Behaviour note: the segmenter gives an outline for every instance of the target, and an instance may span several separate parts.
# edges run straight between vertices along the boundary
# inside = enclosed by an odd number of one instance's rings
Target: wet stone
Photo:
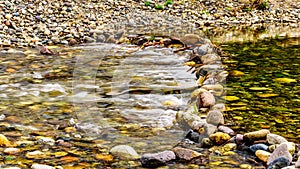
[[[6,154],[12,155],[20,153],[22,151],[18,148],[6,148],[4,151],[5,155]]]
[[[269,157],[271,154],[272,153],[262,150],[258,150],[254,152],[256,153],[255,154],[261,161],[266,162],[267,162]]]
[[[268,151],[268,146],[264,144],[256,144],[252,145],[249,147],[252,152],[254,153],[258,150],[261,150]]]
[[[268,165],[267,169],[282,169],[282,168],[290,165],[290,160],[287,158],[282,156],[274,160]]]
[[[202,56],[201,57],[201,62],[204,64],[210,64],[218,62],[216,61],[221,61],[221,57],[219,55],[215,54],[207,54]]]
[[[182,160],[189,161],[193,159],[194,158],[201,156],[202,154],[193,150],[179,147],[177,147],[173,149],[172,150],[178,158]]]
[[[163,152],[153,153],[143,154],[140,159],[141,162],[144,167],[155,167],[165,165],[166,163],[176,159],[176,156],[174,152],[172,151],[161,151]]]
[[[212,124],[205,124],[204,127],[205,134],[208,136],[213,135],[211,134],[215,133],[216,129],[217,131],[217,126]]]
[[[259,140],[265,140],[268,133],[269,135],[270,131],[266,129],[261,129],[263,130],[260,130],[252,132],[246,133],[244,134],[243,139],[247,142],[253,142]]]
[[[272,161],[274,161],[280,157],[284,157],[286,159],[290,162],[292,161],[292,156],[289,152],[288,150],[288,146],[285,144],[280,144],[282,145],[278,146],[270,156],[268,159],[267,163],[268,165],[272,163],[274,162]]]
[[[209,136],[209,139],[217,145],[220,145],[224,143],[230,139],[231,138],[228,134],[220,132],[217,132]]]
[[[139,156],[135,150],[131,147],[127,145],[120,145],[113,147],[110,151],[111,154],[120,158],[125,159],[135,159],[139,158]]]

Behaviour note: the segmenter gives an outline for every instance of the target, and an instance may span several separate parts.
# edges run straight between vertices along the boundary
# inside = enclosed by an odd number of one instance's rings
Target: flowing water
[[[195,76],[186,70],[190,69],[183,64],[188,55],[186,51],[176,55],[170,48],[148,47],[142,50],[138,47],[131,45],[103,44],[91,44],[77,47],[52,47],[53,51],[59,52],[59,55],[49,56],[41,55],[38,49],[26,49],[2,51],[0,59],[0,117],[0,132],[14,141],[29,140],[34,136],[42,135],[51,137],[57,140],[61,139],[73,143],[75,147],[62,149],[55,147],[36,146],[24,148],[28,150],[42,149],[46,151],[50,151],[57,156],[63,151],[80,158],[80,165],[76,162],[72,165],[89,166],[106,166],[130,168],[140,163],[136,162],[100,162],[94,159],[92,154],[107,153],[108,149],[116,145],[125,144],[134,147],[139,154],[170,149],[184,138],[185,132],[175,121],[177,112],[185,108],[191,92],[196,88]],[[299,90],[299,39],[259,41],[255,43],[226,43],[221,47],[233,55],[224,61],[231,75],[227,81],[227,95],[234,96],[227,103],[228,107],[225,116],[228,125],[237,131],[244,132],[265,128],[286,137],[291,141],[299,142]],[[238,168],[241,163],[245,162],[245,158],[237,155],[223,157],[217,156],[210,156],[210,166],[225,168]],[[5,165],[14,164],[21,160],[24,164],[32,164],[31,159],[25,159],[24,155],[15,157],[1,157]],[[57,158],[47,158],[48,164],[59,165],[64,165],[63,159]],[[178,164],[177,168],[185,168],[184,164]],[[45,159],[33,159],[35,163]],[[166,31],[166,35],[173,34]],[[75,130],[70,126],[76,126]]]

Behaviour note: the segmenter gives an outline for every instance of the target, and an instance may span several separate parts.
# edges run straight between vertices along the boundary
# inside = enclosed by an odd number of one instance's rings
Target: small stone
[[[272,163],[274,162],[272,161],[274,161],[280,157],[282,157],[282,156],[290,162],[292,161],[292,155],[289,153],[287,144],[280,144],[282,145],[278,146],[270,156],[268,159],[267,164],[268,165]]]
[[[97,40],[93,38],[88,36],[84,36],[83,38],[84,42],[89,43],[95,43],[96,41]]]
[[[117,156],[124,159],[135,159],[139,158],[139,156],[135,150],[131,147],[127,145],[120,145],[113,147],[110,151],[111,155]]]
[[[272,153],[262,150],[258,150],[254,152],[256,153],[255,154],[261,161],[266,162],[267,162],[269,157],[271,154]]]
[[[35,159],[42,158],[46,157],[45,153],[42,152],[38,150],[31,152],[27,152],[25,156],[30,159]]]
[[[234,131],[230,128],[226,126],[219,126],[218,129],[218,131],[229,134],[231,136],[233,136],[235,134]]]
[[[270,133],[271,134],[267,134],[267,142],[272,145],[273,144],[280,144],[284,142],[288,142],[285,138],[279,135]]]
[[[209,111],[206,119],[207,123],[213,124],[215,125],[224,124],[224,119],[223,115],[220,111],[216,110],[212,110],[210,111]]]
[[[274,160],[269,164],[268,165],[267,169],[282,169],[282,168],[290,165],[290,160],[287,158],[283,156],[282,156],[278,158],[277,158]]]
[[[266,129],[261,129],[263,130],[260,130],[252,132],[246,133],[244,134],[243,139],[247,142],[253,142],[259,140],[265,140],[268,133],[269,135],[270,131]]]
[[[177,147],[173,149],[172,150],[179,159],[189,161],[193,159],[194,158],[201,156],[202,154],[197,152],[193,150],[187,149],[185,148]]]
[[[5,155],[6,154],[12,155],[17,154],[21,152],[21,150],[17,148],[6,148],[4,151]]]
[[[282,169],[296,169],[296,167],[294,166],[288,166],[281,168]]]
[[[140,160],[143,166],[146,167],[155,167],[164,165],[168,162],[176,159],[176,156],[174,152],[172,151],[162,151],[164,152],[153,153],[143,154]]]
[[[211,142],[213,142],[218,145],[220,145],[224,143],[230,139],[231,138],[228,134],[220,132],[217,132],[215,133],[211,135],[210,135],[209,139],[213,141]]]
[[[117,40],[115,39],[113,35],[110,35],[106,40],[107,43],[116,43]]]
[[[48,165],[42,164],[34,164],[30,167],[33,169],[56,169],[53,167]]]
[[[268,146],[264,144],[256,144],[252,145],[249,147],[252,152],[254,153],[258,150],[261,150],[268,151]]]

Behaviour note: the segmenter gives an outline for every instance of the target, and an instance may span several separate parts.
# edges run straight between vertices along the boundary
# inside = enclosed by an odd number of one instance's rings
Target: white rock
[[[40,164],[34,164],[30,167],[33,169],[56,169],[53,167],[48,165]]]

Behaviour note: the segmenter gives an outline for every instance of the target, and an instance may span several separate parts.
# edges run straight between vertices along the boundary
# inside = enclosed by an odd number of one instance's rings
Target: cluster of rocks
[[[295,143],[289,142],[284,138],[278,135],[270,133],[270,131],[265,129],[260,130],[243,134],[237,134],[230,128],[224,125],[223,111],[225,110],[225,106],[220,96],[224,95],[224,82],[228,74],[223,68],[221,62],[221,58],[211,43],[202,39],[196,35],[188,34],[181,40],[189,45],[194,46],[191,53],[190,60],[187,64],[195,68],[199,88],[193,91],[188,105],[186,110],[178,113],[178,122],[182,121],[187,124],[191,128],[190,132],[186,135],[186,139],[198,144],[203,148],[207,148],[214,153],[225,156],[235,154],[235,150],[244,151],[254,155],[266,165],[268,169],[291,168],[300,167],[300,151],[297,152]],[[195,158],[203,158],[203,154],[187,147],[176,147],[171,151],[166,151],[155,153],[145,154],[141,156],[141,161],[144,166],[154,166],[165,165],[176,159],[190,161]]]
[[[10,0],[0,1],[0,47],[25,47],[29,46],[34,47],[40,45],[57,45],[55,44],[73,45],[86,42],[114,42],[115,30],[119,30],[118,26],[125,26],[137,24],[131,20],[139,19],[142,22],[162,22],[158,19],[162,17],[170,19],[169,26],[176,27],[178,19],[174,19],[175,16],[188,23],[195,24],[201,28],[216,27],[222,27],[226,28],[236,26],[267,23],[286,24],[294,27],[298,26],[300,16],[299,7],[299,3],[291,2],[286,2],[282,4],[274,0],[265,3],[266,7],[265,10],[254,8],[252,4],[247,1],[240,1],[220,0],[208,1],[204,0],[198,1],[170,1],[165,6],[163,2],[149,0],[147,1],[137,1],[133,0],[125,1],[100,1],[88,0],[84,1],[78,0],[65,0],[57,2],[46,0],[28,1]],[[150,20],[145,20],[144,16],[155,16]],[[154,7],[162,3],[161,10]]]

